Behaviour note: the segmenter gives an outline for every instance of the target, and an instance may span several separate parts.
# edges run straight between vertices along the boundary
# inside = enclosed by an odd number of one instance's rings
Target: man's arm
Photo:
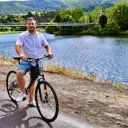
[[[45,48],[48,54],[52,59],[53,55],[50,45],[46,45]]]
[[[23,60],[27,60],[27,57],[24,55],[23,54],[21,48],[22,47],[18,44],[16,44],[15,47],[17,53],[21,58]]]

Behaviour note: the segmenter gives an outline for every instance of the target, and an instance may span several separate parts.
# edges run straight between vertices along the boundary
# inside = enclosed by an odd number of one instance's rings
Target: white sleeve
[[[45,37],[42,35],[42,46],[44,47],[48,45],[49,45]]]
[[[21,46],[23,46],[23,39],[21,34],[20,34],[16,41],[16,45],[17,44]]]

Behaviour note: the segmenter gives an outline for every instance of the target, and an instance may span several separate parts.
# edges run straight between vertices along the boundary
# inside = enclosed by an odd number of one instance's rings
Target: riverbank
[[[106,34],[102,35],[101,33],[99,34],[97,34],[93,31],[86,31],[85,29],[85,31],[77,33],[74,34],[72,31],[73,34],[69,34],[67,33],[63,34],[59,33],[51,33],[56,35],[60,36],[59,35],[63,36],[67,36],[70,35],[71,36],[72,35],[81,36],[85,35],[84,36],[88,35],[86,36],[90,35],[91,36],[106,37],[127,37],[128,39],[128,31],[122,31],[117,34]]]
[[[24,32],[22,31],[7,31],[1,32],[0,30],[0,35],[5,34],[14,34]],[[41,32],[45,32],[45,29],[43,29],[37,28],[37,31]]]
[[[60,111],[70,114],[87,121],[94,124],[100,125],[106,128],[119,128],[128,127],[128,88],[123,88],[116,86],[112,86],[111,84],[103,83],[96,83],[92,81],[85,79],[77,79],[68,77],[60,74],[44,72],[45,76],[47,81],[48,81],[52,84],[56,91],[59,99]],[[17,69],[15,64],[1,63],[0,64],[0,87],[4,89],[5,89],[5,82],[6,76],[9,70]]]
[[[4,32],[0,32],[1,36],[3,34],[12,34],[21,33],[23,31],[6,31]]]
[[[90,33],[86,32],[85,33],[83,32],[75,34],[73,32],[73,35],[78,35],[76,36],[80,35],[78,36],[83,35],[89,35],[103,37],[127,37],[128,39],[128,31],[121,31],[116,35],[97,35],[93,33],[89,32]],[[5,32],[0,31],[0,35],[5,34],[14,34],[24,32],[22,31],[3,31]],[[47,32],[45,29],[37,28],[37,31],[42,32]],[[61,36],[66,36],[70,35],[72,35],[67,33],[67,35],[65,33],[65,35],[57,33],[58,34],[54,34],[59,36],[63,35]]]

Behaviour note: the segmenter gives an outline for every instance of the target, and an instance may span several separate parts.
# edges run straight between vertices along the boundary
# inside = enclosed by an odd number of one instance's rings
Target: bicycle
[[[39,67],[39,60],[46,58],[48,58],[48,56],[44,56],[41,58],[36,59],[30,58],[28,58],[27,61],[30,62],[35,62],[36,64],[36,65],[34,69],[35,70],[29,71],[30,77],[30,81],[29,85],[25,88],[25,92],[27,96],[29,91],[29,90],[34,81],[37,80],[37,85],[35,91],[35,100],[37,108],[38,111],[43,120],[44,120],[48,122],[52,122],[57,118],[59,110],[59,106],[58,99],[56,93],[54,89],[49,82],[46,81],[43,73],[41,74]],[[16,78],[16,71],[12,70],[8,72],[6,80],[6,86],[8,94],[11,100],[17,104],[16,99],[20,92],[19,86],[18,86]],[[13,57],[13,59],[17,60],[20,65],[21,59],[20,57]]]

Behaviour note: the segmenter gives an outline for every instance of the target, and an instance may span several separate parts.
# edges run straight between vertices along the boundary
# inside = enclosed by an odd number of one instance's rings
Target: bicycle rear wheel
[[[38,83],[36,88],[35,95],[35,99],[38,111],[41,116],[43,120],[50,122],[52,122],[56,119],[58,115],[59,109],[58,99],[54,89],[53,88],[49,83],[45,81],[42,81]]]
[[[19,95],[20,91],[19,87],[17,83],[16,76],[16,71],[12,71],[14,70],[10,71],[7,75],[6,80],[6,86],[8,94],[10,98],[13,102],[16,102],[16,99]]]

